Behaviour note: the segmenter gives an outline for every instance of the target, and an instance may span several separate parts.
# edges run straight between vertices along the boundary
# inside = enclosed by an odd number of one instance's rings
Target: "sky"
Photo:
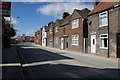
[[[11,9],[11,13],[12,23],[14,26],[14,28],[18,30],[17,35],[17,36],[19,35],[26,34],[28,36],[34,36],[34,34],[38,29],[39,31],[42,26],[47,26],[49,22],[54,21],[55,23],[56,19],[61,19],[62,17],[62,13],[65,12],[69,12],[71,15],[74,9],[78,9],[80,10],[84,8],[87,8],[91,10],[93,9],[93,2],[12,2]]]

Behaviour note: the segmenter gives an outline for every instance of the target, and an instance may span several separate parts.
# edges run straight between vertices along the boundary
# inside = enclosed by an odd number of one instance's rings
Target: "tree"
[[[10,47],[10,38],[15,36],[16,34],[16,30],[14,29],[12,24],[8,23],[7,24],[4,18],[3,19],[3,23],[2,21],[3,25],[2,23],[3,33],[3,41],[2,39],[3,43],[3,47],[8,48],[6,47]]]

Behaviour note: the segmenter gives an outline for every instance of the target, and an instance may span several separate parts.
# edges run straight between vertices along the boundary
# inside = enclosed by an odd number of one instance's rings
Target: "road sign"
[[[10,17],[11,13],[11,2],[0,2],[0,16],[6,17]]]

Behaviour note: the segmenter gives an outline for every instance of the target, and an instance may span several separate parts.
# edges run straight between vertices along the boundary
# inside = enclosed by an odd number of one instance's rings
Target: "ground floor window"
[[[108,34],[101,34],[100,37],[100,48],[108,48]]]
[[[58,37],[55,37],[55,44],[58,44],[59,40]]]
[[[78,45],[79,41],[79,35],[77,33],[76,35],[72,35],[71,40],[72,40],[72,44],[70,45]]]
[[[52,36],[50,39],[50,44],[54,43],[53,42]]]

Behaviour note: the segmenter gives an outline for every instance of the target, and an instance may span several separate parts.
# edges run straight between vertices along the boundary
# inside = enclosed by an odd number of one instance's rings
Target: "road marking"
[[[0,67],[11,66],[21,66],[21,64],[19,63],[10,63],[8,64],[0,64]]]

